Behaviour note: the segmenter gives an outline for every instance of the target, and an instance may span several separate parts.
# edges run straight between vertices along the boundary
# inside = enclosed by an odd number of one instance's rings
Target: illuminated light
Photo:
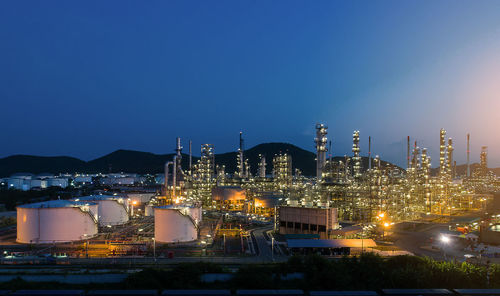
[[[388,227],[391,225],[387,222],[386,221],[383,225],[385,226],[383,227]]]
[[[450,242],[450,238],[446,236],[442,235],[444,236],[441,236],[440,240],[444,243],[446,244]]]

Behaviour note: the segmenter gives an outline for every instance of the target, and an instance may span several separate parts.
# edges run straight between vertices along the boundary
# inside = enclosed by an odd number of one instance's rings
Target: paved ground
[[[416,231],[407,231],[401,229],[403,225],[396,226],[392,238],[396,246],[404,250],[411,252],[416,255],[430,257],[439,260],[447,260],[466,261],[465,254],[471,254],[479,257],[479,253],[463,250],[464,246],[452,238],[450,242],[447,245],[440,241],[441,233],[444,231],[448,230],[448,223],[419,223]],[[497,261],[500,262],[500,258],[494,258],[489,260],[493,262]]]
[[[271,230],[274,226],[268,226],[260,228],[253,230],[253,234],[257,243],[258,249],[259,250],[258,255],[255,259],[256,262],[278,262],[285,261],[289,258],[280,254],[276,248],[273,256],[271,249],[271,242],[267,240],[264,235],[264,232]]]

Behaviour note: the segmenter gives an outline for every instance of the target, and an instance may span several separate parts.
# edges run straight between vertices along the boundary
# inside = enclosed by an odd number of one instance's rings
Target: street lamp
[[[271,244],[272,256],[272,260],[274,263],[274,237],[271,237]]]
[[[153,246],[154,258],[155,263],[156,261],[156,246],[155,239],[153,236],[152,241],[153,239]]]
[[[224,232],[223,237],[223,241],[224,255],[225,257],[226,251],[226,235]]]
[[[450,243],[450,238],[448,236],[442,235],[440,239],[442,243],[443,247],[442,246],[444,258],[446,262],[447,257],[446,259],[446,257],[445,246]]]

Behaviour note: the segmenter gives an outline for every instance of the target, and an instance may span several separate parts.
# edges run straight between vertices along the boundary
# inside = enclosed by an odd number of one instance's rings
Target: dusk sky
[[[489,146],[489,167],[500,167],[500,1],[203,1],[0,1],[0,123],[2,130],[0,157],[16,154],[47,155],[67,155],[89,160],[119,149],[130,149],[164,154],[173,152],[177,135],[181,137],[187,153],[188,140],[192,139],[195,153],[199,155],[199,144],[213,143],[217,153],[237,150],[239,130],[243,130],[247,148],[265,142],[288,142],[314,152],[314,127],[317,122],[328,124],[334,155],[351,155],[353,129],[360,130],[363,156],[367,153],[368,136],[372,136],[373,151],[383,159],[403,165],[406,151],[406,135],[418,141],[419,146],[429,148],[434,168],[438,163],[439,129],[444,127],[455,142],[455,158],[458,164],[465,163],[465,133],[471,133],[471,160],[478,163],[481,145]]]

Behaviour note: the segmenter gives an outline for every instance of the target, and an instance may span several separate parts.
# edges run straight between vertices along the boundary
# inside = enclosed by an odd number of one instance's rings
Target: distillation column
[[[487,155],[488,153],[487,146],[483,146],[481,147],[480,160],[480,173],[482,176],[486,176],[488,171]]]
[[[359,135],[359,131],[354,131],[353,136],[353,146],[352,150],[353,154],[353,174],[355,179],[361,177],[361,159],[360,154]]]
[[[454,178],[453,153],[454,148],[453,147],[453,142],[452,138],[450,138],[448,139],[447,156],[447,167],[449,176],[453,179]]]
[[[239,145],[238,154],[238,165],[237,163],[238,169],[238,176],[241,178],[245,178],[244,158],[244,141],[242,136],[242,132],[240,131]]]
[[[446,148],[446,144],[445,140],[446,132],[444,129],[441,129],[440,132],[440,165],[439,170],[440,176],[443,176],[446,172]]]
[[[265,155],[260,155],[259,170],[259,177],[261,178],[265,178],[266,176],[266,160]]]
[[[326,125],[322,124],[316,124],[316,136],[315,140],[317,155],[317,164],[316,173],[317,181],[320,181],[322,176],[322,172],[325,165],[326,159],[326,153],[328,150],[326,146],[327,144],[327,136],[326,138],[328,128]]]

